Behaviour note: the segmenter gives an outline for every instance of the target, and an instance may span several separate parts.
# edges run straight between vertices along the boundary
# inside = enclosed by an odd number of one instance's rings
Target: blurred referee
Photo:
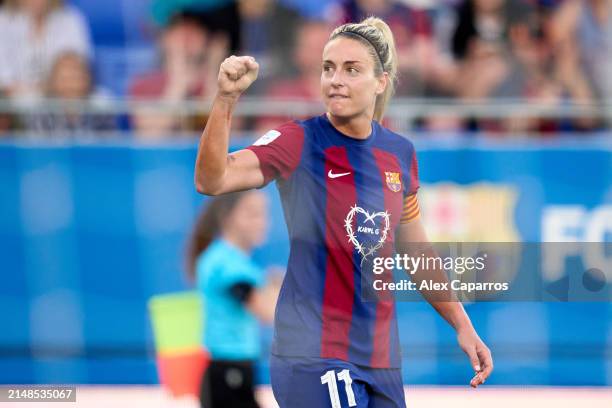
[[[268,221],[266,197],[263,193],[256,191],[229,194],[213,199],[197,220],[189,246],[187,257],[188,269],[204,299],[204,345],[211,354],[211,363],[204,375],[200,393],[201,406],[207,408],[258,408],[254,393],[254,365],[260,354],[259,320],[272,323],[279,285],[272,283],[264,286],[264,271],[253,263],[250,257],[251,250],[265,239]]]

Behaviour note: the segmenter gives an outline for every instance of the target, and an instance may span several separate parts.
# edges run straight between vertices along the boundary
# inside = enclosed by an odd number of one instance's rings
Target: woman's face
[[[327,110],[331,115],[341,118],[349,118],[367,114],[371,119],[373,115],[376,97],[384,91],[387,79],[386,75],[376,77],[374,69],[374,62],[367,47],[357,40],[340,36],[328,42],[323,51],[323,67],[321,77],[321,88],[324,101]]]
[[[226,222],[225,229],[230,229],[233,234],[239,236],[242,241],[250,248],[254,247],[262,243],[265,239],[268,227],[268,220],[267,201],[266,196],[261,192],[257,191],[253,191],[247,193],[241,197],[227,218]]]
[[[477,13],[491,13],[499,11],[505,3],[505,0],[474,0],[474,5]]]
[[[161,47],[166,60],[172,60],[172,56],[183,58],[188,62],[197,65],[202,62],[208,43],[208,33],[201,27],[194,22],[190,21],[181,21],[175,23],[169,27],[162,33],[161,42]]]
[[[87,64],[81,57],[70,54],[59,57],[54,66],[51,73],[49,87],[49,96],[57,98],[72,99],[86,98],[90,94],[91,76]]]
[[[35,18],[45,16],[51,8],[51,0],[20,0],[19,4],[23,11]]]

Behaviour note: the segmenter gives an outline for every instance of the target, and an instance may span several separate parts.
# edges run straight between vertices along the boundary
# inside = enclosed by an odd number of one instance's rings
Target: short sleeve
[[[75,52],[86,57],[91,57],[91,44],[87,21],[83,15],[75,8],[71,7],[67,7],[58,15],[58,19],[55,22],[55,29],[53,33],[56,46],[56,51],[58,55],[64,52]]]
[[[0,93],[5,88],[10,87],[16,81],[19,58],[14,55],[15,53],[11,53],[11,45],[18,43],[18,39],[15,33],[15,27],[14,16],[10,15],[7,11],[0,8],[0,61],[3,61],[0,65]]]
[[[244,285],[248,285],[254,288],[258,288],[262,286],[263,282],[263,271],[260,270],[249,265],[235,265],[233,266],[227,266],[223,272],[223,278],[219,285],[222,290],[228,290],[237,284]]]
[[[265,184],[269,183],[271,180],[280,178],[284,180],[288,179],[299,165],[304,142],[304,129],[298,122],[289,122],[269,131],[247,148],[255,153],[259,160]]]
[[[239,282],[232,285],[229,289],[229,295],[241,303],[245,303],[249,298],[252,293],[253,293],[254,287],[251,283],[245,282]]]
[[[401,224],[408,223],[419,218],[420,216],[420,210],[417,196],[416,194],[412,194],[407,196],[404,200],[402,215],[400,221]]]

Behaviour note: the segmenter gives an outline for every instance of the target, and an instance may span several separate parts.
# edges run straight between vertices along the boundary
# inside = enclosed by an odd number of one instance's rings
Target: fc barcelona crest
[[[400,173],[394,172],[385,172],[386,178],[386,183],[390,190],[394,192],[398,192],[401,190],[401,186]]]

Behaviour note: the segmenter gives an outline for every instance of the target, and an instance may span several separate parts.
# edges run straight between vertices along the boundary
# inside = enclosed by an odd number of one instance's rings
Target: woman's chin
[[[335,117],[339,118],[343,118],[350,117],[351,115],[350,111],[345,107],[347,106],[337,106],[340,104],[336,103],[331,103],[333,104],[328,105],[328,112]]]
[[[330,109],[332,110],[328,110],[329,115],[333,116],[335,119],[343,121],[349,121],[356,117],[357,116],[355,112],[346,110],[347,109],[340,110],[336,110]]]

